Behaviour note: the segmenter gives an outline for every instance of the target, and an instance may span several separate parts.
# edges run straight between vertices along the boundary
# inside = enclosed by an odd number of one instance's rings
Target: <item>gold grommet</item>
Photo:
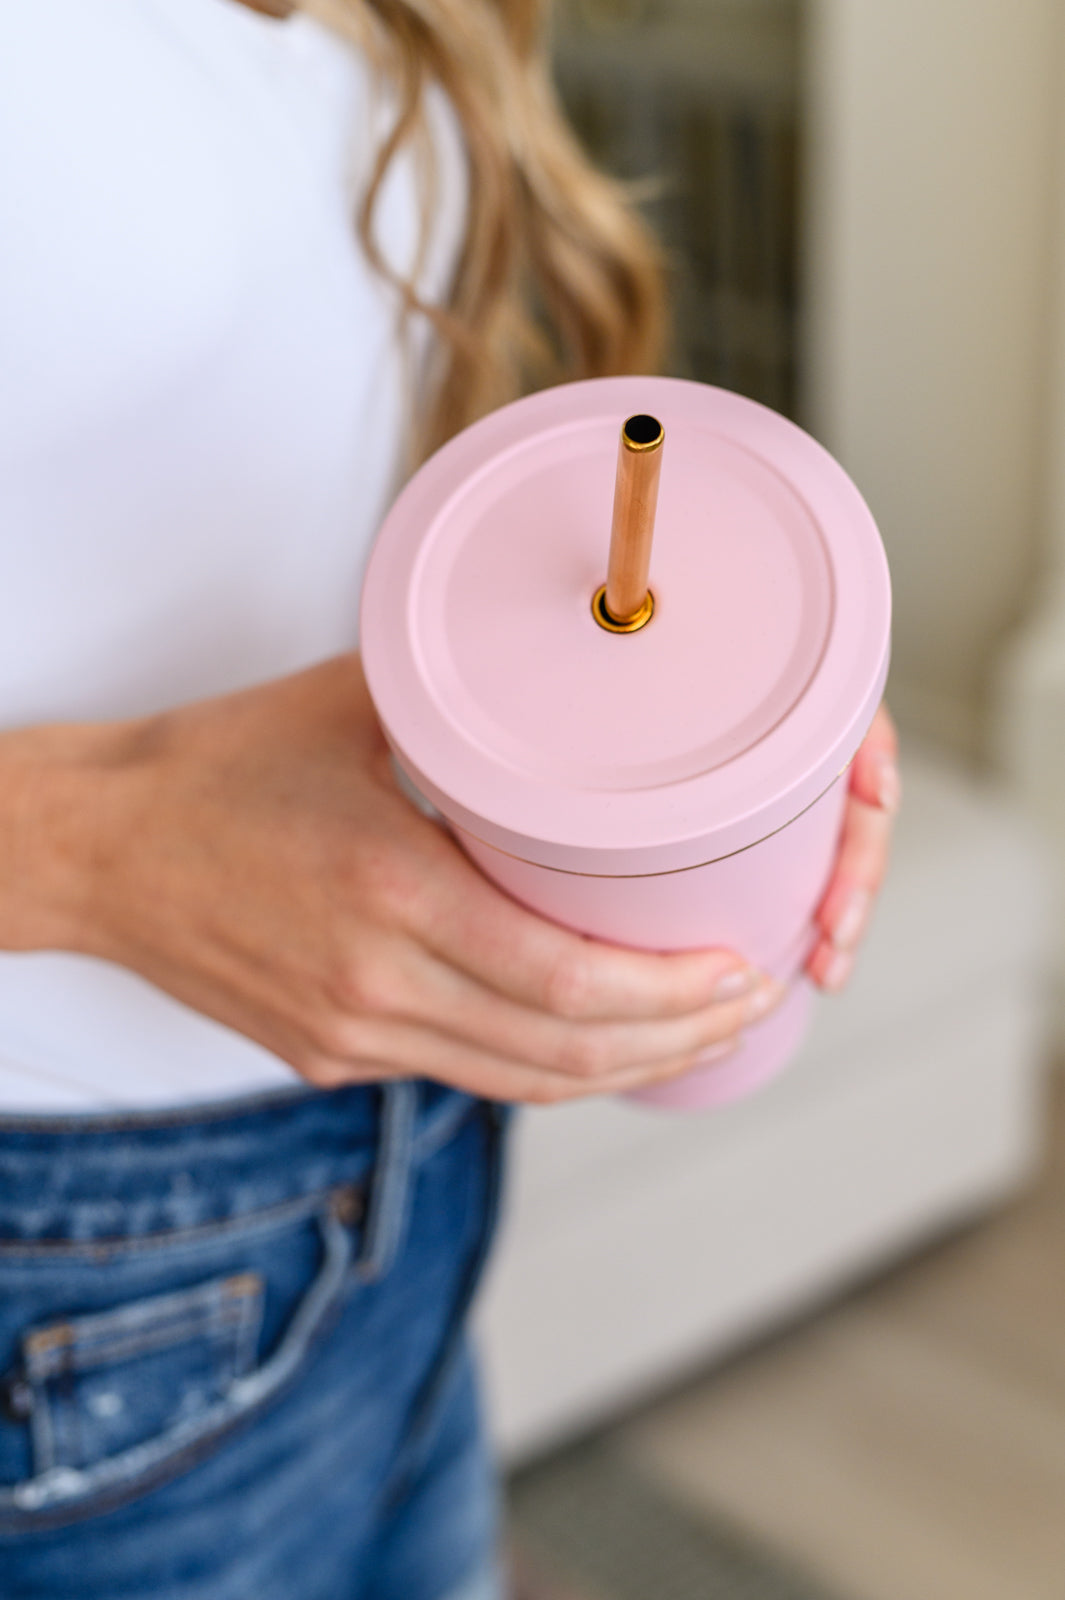
[[[615,619],[608,611],[605,604],[606,584],[602,584],[595,594],[591,605],[592,613],[596,621],[604,630],[621,634],[631,633],[642,629],[650,620],[654,611],[654,597],[649,589],[638,611],[626,620]]]

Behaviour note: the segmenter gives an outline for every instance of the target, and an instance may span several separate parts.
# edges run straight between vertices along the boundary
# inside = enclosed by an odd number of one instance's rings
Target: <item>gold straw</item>
[[[650,620],[654,604],[648,581],[665,431],[658,419],[643,413],[630,417],[622,427],[620,435],[607,582],[594,597],[593,612],[601,626],[617,632],[635,632]]]

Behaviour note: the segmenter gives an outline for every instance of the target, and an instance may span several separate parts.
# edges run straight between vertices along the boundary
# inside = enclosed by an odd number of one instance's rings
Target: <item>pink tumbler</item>
[[[658,950],[727,946],[791,986],[778,1011],[749,1030],[738,1052],[638,1098],[676,1107],[703,1107],[735,1098],[776,1074],[802,1039],[812,1001],[802,970],[815,938],[813,918],[833,865],[845,797],[844,773],[871,723],[887,678],[891,585],[875,522],[849,477],[815,441],[780,415],[732,393],[688,381],[643,377],[583,381],[539,393],[487,416],[448,443],[407,483],[379,533],[363,592],[361,640],[369,689],[402,774],[442,816],[471,859],[502,889],[543,916],[613,943]],[[615,504],[615,554],[620,520],[655,521],[646,603],[620,614],[605,591]],[[660,473],[655,517],[653,476],[629,484],[620,468],[627,451],[657,450]]]

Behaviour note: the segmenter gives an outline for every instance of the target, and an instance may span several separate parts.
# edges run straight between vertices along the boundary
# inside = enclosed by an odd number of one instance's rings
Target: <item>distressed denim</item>
[[[465,1318],[490,1243],[498,1202],[504,1119],[499,1108],[426,1082],[305,1092],[164,1114],[0,1119],[0,1597],[4,1600],[460,1600],[500,1600],[496,1480],[484,1437]]]

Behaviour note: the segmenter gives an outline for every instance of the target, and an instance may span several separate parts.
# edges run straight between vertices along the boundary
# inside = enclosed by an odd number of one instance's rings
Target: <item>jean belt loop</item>
[[[405,1225],[413,1162],[414,1140],[418,1103],[418,1086],[414,1080],[399,1080],[382,1085],[380,1122],[375,1165],[371,1181],[363,1246],[358,1263],[359,1276],[368,1281],[382,1277],[388,1272],[400,1248]]]

